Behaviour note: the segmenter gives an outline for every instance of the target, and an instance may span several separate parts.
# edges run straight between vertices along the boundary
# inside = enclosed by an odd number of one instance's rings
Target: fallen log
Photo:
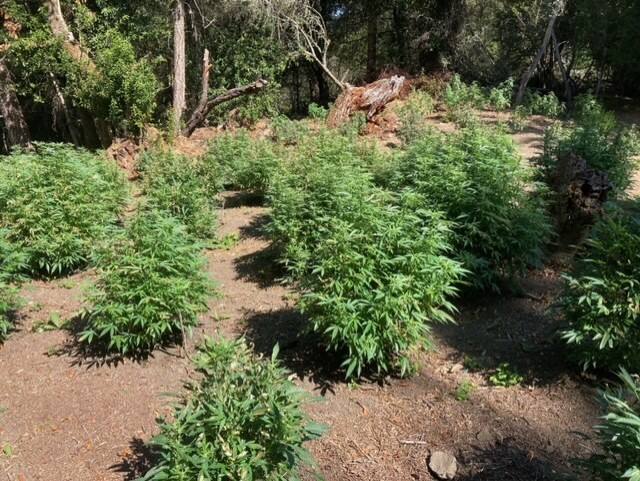
[[[336,127],[346,122],[353,113],[360,111],[366,111],[367,120],[372,121],[376,115],[380,113],[388,103],[398,98],[404,91],[407,84],[405,77],[401,76],[393,76],[389,78],[382,79],[367,85],[359,87],[347,86],[343,92],[339,96],[329,114],[328,120],[329,126]]]
[[[613,186],[606,173],[589,167],[587,160],[572,152],[558,158],[558,169],[553,184],[553,188],[559,196],[559,200],[557,208],[557,219],[561,228],[575,230],[592,224],[597,217],[602,213],[603,207]]]

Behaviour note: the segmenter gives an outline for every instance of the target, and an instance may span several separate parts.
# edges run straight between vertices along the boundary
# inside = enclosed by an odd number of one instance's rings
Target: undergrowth
[[[89,261],[94,245],[104,238],[107,228],[115,223],[126,198],[126,190],[123,178],[117,167],[99,156],[80,149],[61,144],[35,144],[33,151],[16,152],[0,163],[0,226],[6,229],[8,238],[25,256],[25,262],[28,272],[33,275],[58,276],[85,266]]]

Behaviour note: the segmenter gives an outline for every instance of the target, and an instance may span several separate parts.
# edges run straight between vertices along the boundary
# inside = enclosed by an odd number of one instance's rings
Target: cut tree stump
[[[406,88],[409,85],[404,76],[394,76],[389,78],[379,80],[364,86],[356,87],[348,86],[337,99],[329,114],[328,123],[331,127],[336,127],[346,123],[354,113],[360,111],[366,111],[367,121],[372,121],[374,117],[384,109],[387,104],[396,99],[406,92]]]

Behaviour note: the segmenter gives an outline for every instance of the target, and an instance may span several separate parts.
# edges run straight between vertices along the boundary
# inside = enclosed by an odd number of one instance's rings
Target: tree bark
[[[176,0],[174,12],[174,43],[173,88],[173,120],[179,129],[186,105],[186,59],[185,6],[183,0]]]
[[[554,51],[560,68],[561,73],[563,77],[565,100],[570,106],[572,102],[572,89],[571,82],[570,73],[565,66],[561,54],[558,41],[556,36],[555,31],[552,31],[552,39]]]
[[[366,77],[367,82],[371,83],[377,79],[377,50],[378,28],[378,12],[375,5],[369,5],[369,9],[367,21],[367,54]]]
[[[48,13],[48,23],[54,35],[62,40],[65,49],[73,59],[82,64],[91,74],[97,70],[95,65],[88,54],[81,47],[77,42],[73,34],[67,24],[62,13],[60,0],[44,0]]]
[[[523,101],[527,86],[530,80],[538,66],[548,46],[558,15],[557,10],[552,13],[541,45],[534,59],[534,60],[522,76],[520,84],[515,101],[515,105],[520,105]]]
[[[242,96],[255,94],[258,93],[267,87],[268,83],[266,80],[260,79],[251,84],[229,90],[226,92],[216,97],[208,99],[202,108],[198,108],[193,114],[183,130],[183,134],[188,137],[201,125],[214,107],[221,104],[235,99]]]
[[[12,77],[10,72],[4,61],[0,58],[0,115],[2,118],[6,135],[7,146],[9,149],[16,146],[29,144],[30,139],[29,130],[24,117],[16,92]]]

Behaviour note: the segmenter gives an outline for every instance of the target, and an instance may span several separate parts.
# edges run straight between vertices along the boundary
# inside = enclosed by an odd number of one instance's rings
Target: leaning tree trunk
[[[177,128],[181,126],[182,119],[186,105],[186,55],[185,18],[185,6],[183,0],[176,0],[174,14],[174,28],[173,89],[173,120]]]
[[[4,61],[0,58],[0,115],[3,120],[4,128],[6,132],[7,147],[11,148],[15,146],[26,145],[29,143],[30,139],[29,131],[18,99],[12,77],[9,70]]]
[[[523,101],[527,86],[530,80],[537,68],[549,44],[554,29],[558,14],[562,9],[563,4],[560,2],[560,8],[558,8],[552,13],[541,45],[533,61],[523,75],[519,87],[516,97],[515,102],[516,105],[520,105]]]

